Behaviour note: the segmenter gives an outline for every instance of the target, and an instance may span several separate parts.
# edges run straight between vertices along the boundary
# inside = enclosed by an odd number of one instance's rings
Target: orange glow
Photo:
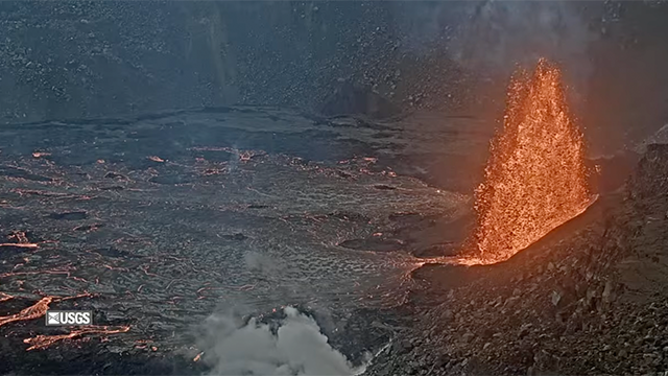
[[[30,320],[44,316],[49,307],[49,305],[52,301],[54,297],[45,297],[33,305],[19,312],[19,313],[6,316],[0,316],[0,326],[13,322],[18,321],[23,321]]]
[[[484,180],[475,192],[478,223],[475,238],[479,252],[477,256],[484,263],[491,263],[505,260],[544,236],[556,227],[583,212],[592,201],[587,182],[587,172],[584,162],[584,150],[583,137],[569,112],[561,82],[560,70],[542,58],[532,75],[522,70],[514,77],[508,91],[508,99],[502,130],[492,142]]]
[[[0,293],[0,302],[2,302],[13,299],[14,297],[14,296],[1,292]]]
[[[25,351],[30,351],[45,348],[61,340],[73,339],[92,334],[111,334],[124,333],[129,331],[131,327],[125,326],[118,327],[100,326],[89,326],[83,329],[75,330],[67,334],[57,335],[38,335],[34,337],[24,339],[23,343],[30,345]]]
[[[0,243],[0,248],[5,247],[23,248],[32,249],[38,248],[38,245],[34,243],[26,243],[28,244],[20,243]]]

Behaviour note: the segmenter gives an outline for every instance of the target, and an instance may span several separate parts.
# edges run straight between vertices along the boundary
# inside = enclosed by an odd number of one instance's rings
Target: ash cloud
[[[255,317],[245,321],[238,315],[231,314],[211,316],[207,321],[209,334],[203,347],[205,351],[204,360],[213,366],[211,375],[356,375],[362,373],[364,368],[356,368],[338,351],[331,346],[315,320],[292,307],[284,307],[282,318],[268,323],[259,322]]]

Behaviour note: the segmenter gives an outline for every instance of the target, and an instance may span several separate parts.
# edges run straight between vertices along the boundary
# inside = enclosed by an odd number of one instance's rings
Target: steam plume
[[[355,375],[361,373],[363,369],[357,369],[338,351],[331,347],[326,336],[322,334],[315,320],[290,306],[284,309],[285,318],[275,325],[261,323],[252,317],[246,324],[237,316],[212,316],[208,321],[211,332],[210,343],[204,359],[213,365],[212,375]]]

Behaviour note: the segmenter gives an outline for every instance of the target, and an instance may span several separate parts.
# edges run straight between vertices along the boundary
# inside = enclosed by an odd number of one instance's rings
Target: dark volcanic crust
[[[240,306],[250,315],[291,304],[337,313],[333,324],[329,326],[331,342],[353,361],[384,344],[397,329],[384,309],[402,304],[412,282],[407,273],[419,263],[410,253],[413,247],[440,242],[435,232],[416,238],[411,228],[438,227],[467,212],[469,197],[432,187],[400,171],[412,172],[411,158],[398,167],[384,164],[378,156],[399,152],[406,156],[438,150],[450,143],[449,154],[468,149],[456,145],[476,143],[470,137],[456,138],[440,122],[417,122],[414,138],[402,137],[407,124],[373,124],[353,118],[319,120],[276,109],[243,107],[181,111],[127,119],[102,119],[24,124],[0,128],[0,343],[3,349],[0,373],[29,374],[194,374],[207,367],[193,360],[202,350],[198,335],[205,318],[217,310]],[[93,333],[62,339],[43,348],[27,349],[43,337],[68,335],[73,328],[45,328],[42,313],[29,320],[1,322],[50,296],[49,308],[94,310],[94,325],[108,325],[113,333]],[[379,252],[379,246],[392,245],[391,252]]]
[[[406,330],[394,341],[395,345],[375,361],[368,375],[411,374],[449,375],[454,374],[482,375],[599,374],[631,375],[642,374],[662,374],[668,367],[668,293],[665,288],[668,283],[668,198],[665,194],[668,184],[668,145],[652,145],[639,163],[623,191],[602,197],[584,214],[556,229],[540,241],[503,263],[481,267],[432,266],[415,271],[414,275],[425,280],[427,286],[413,295],[414,312],[422,318],[416,328]]]

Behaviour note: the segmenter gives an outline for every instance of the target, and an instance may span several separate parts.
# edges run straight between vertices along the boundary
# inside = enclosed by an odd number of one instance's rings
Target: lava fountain
[[[568,110],[559,69],[542,58],[532,74],[523,70],[517,72],[509,86],[506,110],[502,128],[491,143],[489,160],[485,169],[484,182],[475,191],[475,209],[478,215],[475,236],[480,259],[484,264],[503,261],[536,241],[558,226],[581,213],[592,203],[592,196],[588,187],[587,170],[584,161],[584,144],[582,135]]]

